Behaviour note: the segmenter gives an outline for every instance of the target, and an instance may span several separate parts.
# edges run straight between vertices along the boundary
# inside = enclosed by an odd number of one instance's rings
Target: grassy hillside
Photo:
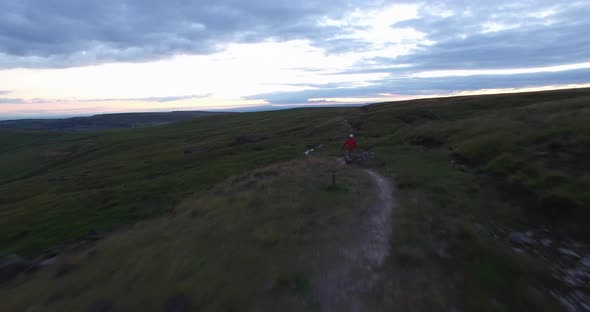
[[[536,259],[512,253],[501,235],[512,229],[550,228],[551,232],[575,236],[586,241],[589,233],[583,221],[588,217],[590,177],[587,157],[590,153],[590,89],[434,99],[378,104],[362,108],[304,109],[207,117],[191,121],[152,128],[88,133],[0,131],[0,252],[35,256],[62,244],[85,237],[89,232],[106,231],[152,216],[172,211],[191,194],[203,194],[214,185],[235,190],[225,179],[276,163],[300,158],[308,145],[325,144],[315,157],[333,156],[347,132],[355,131],[361,149],[377,152],[377,160],[364,163],[393,178],[399,190],[400,207],[395,212],[391,254],[383,273],[391,279],[377,287],[375,300],[405,310],[422,311],[443,310],[455,305],[466,311],[558,310],[547,291],[560,286]],[[266,224],[265,215],[246,215],[224,196],[214,199],[206,195],[226,215],[214,224],[232,229],[234,222],[243,218],[249,224]],[[134,244],[147,246],[142,251],[129,249],[143,259],[152,259],[160,245],[150,246],[157,224],[137,232]],[[45,301],[41,295],[29,297],[37,288],[47,284],[51,272],[43,272],[38,281],[23,285],[23,297],[10,302],[19,306],[26,300]],[[226,251],[205,248],[203,257],[227,262],[241,247],[231,243]],[[121,235],[100,242],[99,251],[115,254],[128,247]],[[312,206],[319,194],[308,190],[308,196],[288,197],[300,211]],[[64,280],[68,288],[94,279],[91,267]],[[258,233],[271,242],[284,237],[294,224],[286,221],[280,226],[282,235],[265,229]],[[262,252],[272,259],[280,256],[267,250],[255,249],[247,262],[255,271],[268,272],[256,265]],[[87,293],[63,302],[50,303],[51,307],[68,308],[97,296]],[[211,287],[212,307],[228,298],[215,295],[227,286]],[[211,236],[216,241],[242,240],[240,229],[229,236]],[[137,290],[144,293],[157,292],[154,305],[163,304],[159,287]],[[248,276],[234,271],[237,285],[246,287]],[[251,184],[248,197],[268,193]],[[218,267],[204,267],[200,274],[221,274]],[[104,267],[132,267],[135,262],[121,265],[102,260]],[[339,211],[337,206],[328,203],[324,203],[328,214]],[[285,188],[284,197],[299,187],[297,183]],[[300,250],[304,255],[306,246],[287,245],[289,250]],[[320,163],[312,165],[320,172],[329,165]],[[154,268],[147,263],[140,276]],[[195,228],[195,237],[207,234]],[[152,277],[147,280],[161,282],[163,277]],[[3,295],[16,298],[17,290]],[[279,185],[289,182],[288,174]],[[191,293],[198,288],[182,288]],[[250,308],[256,304],[245,299]],[[261,198],[261,208],[268,202]],[[324,226],[328,234],[334,229]]]
[[[447,162],[473,175],[484,176],[491,179],[484,181],[495,186],[504,199],[529,209],[530,215],[551,217],[544,222],[560,217],[569,221],[582,217],[587,217],[590,204],[590,195],[587,191],[590,186],[590,169],[587,157],[590,153],[590,93],[588,89],[514,95],[501,95],[481,97],[469,97],[409,102],[401,104],[381,104],[368,107],[358,118],[359,127],[371,137],[371,148],[384,150],[384,154],[400,154],[387,152],[386,145],[393,145],[406,151],[423,151],[426,157],[445,156]],[[378,120],[398,120],[388,125]],[[459,194],[456,189],[448,194]],[[582,233],[586,228],[578,228]]]
[[[325,245],[341,241],[354,240],[345,229],[355,224],[356,219],[371,200],[373,188],[371,179],[359,169],[347,170],[330,160],[313,159],[306,161],[293,161],[274,165],[246,174],[233,177],[206,191],[195,193],[182,202],[169,217],[143,222],[128,230],[117,233],[90,249],[69,253],[60,260],[61,274],[53,268],[39,272],[33,281],[26,283],[15,282],[15,287],[0,289],[1,311],[43,310],[48,311],[86,311],[105,304],[119,311],[177,311],[170,306],[183,306],[182,311],[249,311],[272,310],[281,307],[281,311],[317,310],[318,301],[311,290],[311,278],[331,266],[329,262],[337,260],[336,255],[330,255]],[[338,187],[331,188],[331,172],[337,172]],[[49,284],[52,290],[45,291]]]
[[[549,230],[555,236],[574,236],[583,241],[588,241],[588,229],[585,224],[590,206],[587,190],[590,186],[589,162],[583,155],[590,155],[590,90],[569,90],[557,92],[437,99],[373,105],[366,108],[350,121],[365,137],[360,139],[380,156],[378,168],[396,178],[402,197],[402,202],[394,220],[397,226],[392,245],[391,274],[398,277],[397,283],[384,289],[384,293],[396,293],[396,287],[405,289],[396,298],[398,306],[410,310],[445,310],[455,299],[468,311],[485,311],[552,310],[557,308],[543,299],[543,289],[559,288],[537,259],[515,256],[505,242],[511,230]]]
[[[278,161],[295,158],[303,154],[307,145],[316,142],[329,142],[342,136],[339,126],[341,110],[321,109],[219,116],[197,119],[193,121],[147,129],[88,133],[0,131],[0,164],[0,243],[3,252],[33,255],[62,243],[83,237],[90,231],[102,231],[152,215],[168,211],[189,194],[204,189],[231,176]]]

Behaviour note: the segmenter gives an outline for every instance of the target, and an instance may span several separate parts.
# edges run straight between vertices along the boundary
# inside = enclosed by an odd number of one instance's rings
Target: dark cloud
[[[445,69],[481,69],[537,67],[586,62],[590,61],[590,37],[586,34],[590,26],[590,4],[586,1],[573,1],[556,5],[555,1],[519,2],[504,3],[500,1],[485,3],[480,1],[474,2],[455,1],[443,8],[455,13],[449,16],[439,16],[429,11],[422,12],[421,18],[397,23],[395,27],[411,27],[427,34],[427,39],[432,40],[434,45],[422,45],[412,53],[396,58],[387,59],[383,58],[375,60],[380,64],[411,64],[409,71]],[[546,16],[540,15],[544,12],[554,12]],[[494,27],[501,27],[496,31],[489,31]]]
[[[198,54],[219,51],[227,42],[256,42],[268,39],[282,40],[306,39],[330,53],[340,53],[370,50],[373,44],[361,38],[351,39],[343,35],[367,26],[349,25],[340,27],[321,25],[320,20],[327,18],[338,19],[357,8],[372,8],[378,4],[385,5],[388,1],[335,0],[331,1],[253,0],[169,0],[105,0],[101,1],[85,0],[76,1],[64,0],[0,0],[0,68],[27,67],[66,67],[119,61],[136,62],[157,59],[180,53]],[[587,1],[572,1],[557,4],[553,1],[510,1],[506,0],[488,1],[455,0],[444,2],[427,1],[421,7],[418,18],[394,24],[394,28],[413,28],[423,33],[435,44],[420,46],[409,54],[396,58],[377,58],[371,63],[381,66],[388,64],[411,64],[414,70],[543,66],[586,61],[590,60],[590,36],[585,35],[590,26],[590,6]],[[515,28],[484,34],[485,25],[494,24]],[[539,15],[545,10],[554,10],[555,14]],[[371,70],[370,65],[363,70]]]
[[[398,58],[394,63],[412,64],[413,69],[423,69],[427,70],[440,69],[483,69],[537,67],[586,62],[590,60],[590,37],[581,35],[590,27],[590,21],[573,25],[561,25],[556,27],[544,28],[520,29],[505,33],[478,34],[464,39],[452,39],[439,43],[432,47],[424,48],[413,54]]]
[[[207,0],[194,1],[184,0],[105,0],[101,1],[85,0],[76,1],[64,0],[21,0],[17,1],[0,0],[0,54],[0,67],[65,67],[115,61],[142,61],[160,58],[179,53],[209,53],[219,50],[227,42],[255,42],[267,39],[285,40],[300,39],[320,40],[333,35],[338,29],[334,27],[317,27],[318,19],[327,16],[338,17],[351,7],[356,7],[364,1],[352,1],[338,0],[327,3],[318,0],[304,1],[279,0],[275,1]]]
[[[54,68],[98,64],[108,62],[139,62],[164,58],[176,54],[204,54],[220,51],[229,42],[258,42],[270,39],[275,40],[308,39],[313,46],[322,48],[329,54],[367,51],[376,48],[367,38],[347,36],[355,31],[364,29],[366,25],[350,23],[340,26],[320,22],[329,19],[339,20],[357,9],[369,9],[390,4],[412,1],[320,0],[295,1],[291,0],[168,0],[77,0],[0,0],[0,68],[33,67]],[[578,70],[557,73],[431,78],[411,78],[414,73],[428,70],[522,68],[590,62],[590,18],[590,3],[586,0],[562,1],[536,0],[524,1],[502,0],[489,1],[451,0],[421,2],[418,18],[390,25],[395,29],[414,29],[424,34],[426,41],[408,53],[397,57],[380,57],[363,60],[341,74],[364,73],[390,73],[389,78],[372,82],[372,86],[353,88],[349,84],[307,85],[318,88],[310,91],[269,94],[252,97],[266,99],[273,103],[305,103],[309,97],[373,96],[380,93],[415,94],[447,93],[456,91],[590,82],[590,71]],[[185,96],[126,100],[166,102],[190,98]],[[0,99],[1,104],[19,99]]]
[[[590,75],[590,69],[581,69],[558,72],[506,75],[483,75],[452,77],[420,78],[389,78],[374,82],[375,84],[370,86],[353,88],[337,87],[333,85],[326,85],[318,89],[293,92],[281,92],[256,95],[248,98],[252,99],[264,99],[273,104],[292,104],[305,103],[312,98],[357,97],[374,97],[380,94],[419,95],[447,94],[462,91],[474,91],[484,89],[495,89],[519,87],[537,87],[553,85],[588,83]]]

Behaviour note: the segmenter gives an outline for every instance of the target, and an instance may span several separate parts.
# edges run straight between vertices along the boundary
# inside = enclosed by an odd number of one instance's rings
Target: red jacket
[[[348,138],[346,142],[342,145],[342,148],[345,148],[349,150],[349,151],[353,151],[356,147],[357,144],[355,139],[353,138]]]

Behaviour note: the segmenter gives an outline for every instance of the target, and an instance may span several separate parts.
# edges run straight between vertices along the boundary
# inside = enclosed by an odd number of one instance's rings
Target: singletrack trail
[[[351,244],[340,244],[329,248],[335,248],[337,256],[336,261],[316,278],[316,295],[323,311],[370,311],[374,308],[370,301],[363,298],[370,297],[376,285],[382,281],[380,270],[389,253],[392,230],[392,211],[396,204],[394,200],[392,183],[374,170],[366,169],[365,172],[372,177],[377,188],[377,195],[373,203],[360,215],[357,223],[352,230],[356,238]]]

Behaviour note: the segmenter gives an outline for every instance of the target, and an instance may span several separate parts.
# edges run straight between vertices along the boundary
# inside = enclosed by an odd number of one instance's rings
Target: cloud
[[[228,99],[266,99],[273,104],[300,104],[312,99],[373,96],[383,93],[423,95],[482,89],[535,86],[590,82],[590,70],[565,67],[558,72],[542,71],[532,72],[528,69],[590,62],[590,18],[590,3],[586,0],[575,0],[559,3],[548,0],[523,1],[503,0],[486,1],[452,0],[447,1],[321,0],[294,1],[290,0],[197,0],[105,0],[101,1],[37,0],[10,1],[0,0],[0,77],[23,77],[15,80],[22,85],[7,81],[3,87],[20,91],[10,97],[41,98],[96,99],[87,102],[146,102],[165,103],[202,97],[185,94],[200,93]],[[471,70],[469,76],[455,76],[452,71]],[[490,75],[490,71],[501,69],[514,71]],[[133,64],[88,65],[129,62]],[[1,102],[16,101],[20,100],[4,98]]]
[[[120,98],[98,99],[92,99],[80,100],[80,102],[135,102],[133,101],[142,102],[157,102],[161,103],[172,102],[183,100],[198,99],[206,98],[211,96],[211,94],[203,94],[201,95],[192,95],[178,96],[156,97],[134,98]]]
[[[93,103],[108,102],[120,103],[139,102],[162,103],[174,102],[186,100],[203,99],[210,97],[210,94],[205,94],[201,95],[172,96],[162,97],[131,98],[114,98],[92,99],[71,99],[67,100],[59,99],[53,99],[37,98],[28,100],[19,98],[0,98],[0,104],[22,104],[26,103],[31,104],[52,104],[66,102]],[[0,94],[7,93],[11,93],[6,91],[0,91]]]
[[[392,63],[412,64],[412,70],[459,69],[517,68],[568,64],[573,61],[578,63],[590,61],[590,37],[582,35],[590,26],[590,21],[573,25],[561,25],[550,27],[543,27],[521,28],[509,31],[490,33],[481,33],[464,38],[454,38],[446,40],[430,47],[425,47],[414,53],[395,59]]]
[[[272,1],[210,0],[191,1],[185,0],[158,1],[154,0],[107,0],[99,1],[85,0],[75,1],[61,0],[47,1],[43,0],[15,1],[1,0],[0,5],[0,68],[27,67],[68,67],[113,62],[137,62],[158,59],[177,54],[204,54],[218,51],[231,42],[257,42],[269,39],[284,40],[299,39],[322,40],[338,31],[337,27],[331,26],[317,27],[317,21],[325,16],[338,18],[348,7],[357,7],[365,1],[333,0],[327,5],[324,1],[314,0],[304,2],[281,0]]]
[[[20,104],[25,103],[25,101],[21,99],[13,98],[0,98],[0,104]]]
[[[438,10],[433,10],[427,6],[422,7],[419,18],[396,23],[396,27],[410,27],[427,34],[427,38],[434,44],[420,46],[411,53],[396,58],[381,58],[375,61],[380,64],[412,64],[408,70],[463,69],[516,68],[570,64],[590,61],[590,37],[585,34],[590,27],[590,21],[586,18],[590,13],[590,4],[586,1],[574,1],[557,5],[552,1],[520,2],[507,2],[502,0],[490,2],[472,2],[454,1]],[[450,14],[438,14],[443,10]]]
[[[179,54],[207,54],[223,50],[229,43],[244,42],[254,43],[269,40],[283,41],[299,39],[309,40],[313,45],[333,54],[370,52],[376,49],[387,50],[384,55],[367,55],[369,63],[379,66],[409,64],[416,70],[545,66],[590,60],[590,37],[585,35],[590,26],[590,5],[585,1],[573,1],[556,5],[554,1],[541,0],[516,2],[506,0],[488,1],[449,1],[442,4],[432,1],[391,5],[386,1],[335,0],[328,3],[320,0],[304,1],[277,0],[273,1],[208,0],[192,1],[186,0],[158,1],[154,0],[48,1],[43,0],[11,1],[1,0],[0,5],[0,68],[31,67],[56,68],[98,64],[109,62],[141,62],[160,59]]]
[[[441,95],[454,93],[462,91],[475,91],[485,89],[491,89],[537,87],[571,84],[583,84],[589,82],[590,68],[556,72],[503,75],[483,75],[447,77],[412,77],[398,78],[392,77],[380,80],[369,86],[352,88],[336,87],[332,84],[314,89],[295,92],[281,92],[255,95],[248,98],[255,99],[263,99],[272,104],[296,104],[305,103],[312,99],[324,99],[340,97],[365,97],[370,96],[374,97],[383,94],[410,95]]]

